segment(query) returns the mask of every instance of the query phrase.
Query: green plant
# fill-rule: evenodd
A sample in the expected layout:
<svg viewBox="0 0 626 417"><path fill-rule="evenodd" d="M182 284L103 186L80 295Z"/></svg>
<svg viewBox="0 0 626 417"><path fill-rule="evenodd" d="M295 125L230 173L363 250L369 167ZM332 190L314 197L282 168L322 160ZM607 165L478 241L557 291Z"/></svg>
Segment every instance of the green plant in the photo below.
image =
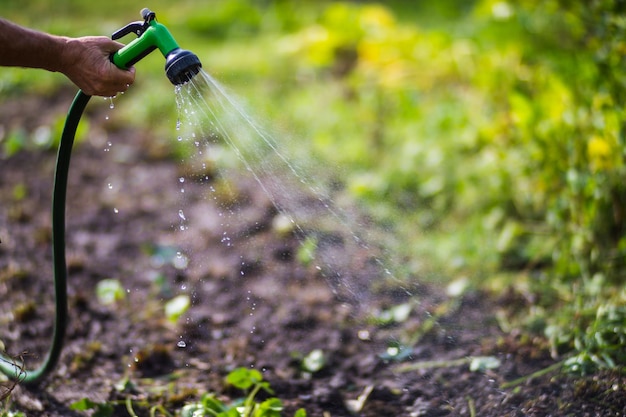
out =
<svg viewBox="0 0 626 417"><path fill-rule="evenodd" d="M114 404L109 402L97 403L87 398L84 398L71 404L70 407L71 410L82 411L93 411L92 416L97 417L109 417L113 415L114 409Z"/></svg>
<svg viewBox="0 0 626 417"><path fill-rule="evenodd" d="M255 398L260 391L263 390L270 394L274 393L267 382L263 380L262 374L258 370L241 367L234 370L227 375L226 382L234 387L246 392L246 397L231 404L226 404L222 401L213 393L208 393L203 396L199 402L186 405L181 411L181 417L280 417L283 408L282 403L278 398L272 397L258 403ZM294 417L306 417L306 413L302 408L295 413Z"/></svg>
<svg viewBox="0 0 626 417"><path fill-rule="evenodd" d="M125 299L126 293L120 281L116 279L104 279L99 281L96 287L96 297L101 305L111 305L116 303Z"/></svg>

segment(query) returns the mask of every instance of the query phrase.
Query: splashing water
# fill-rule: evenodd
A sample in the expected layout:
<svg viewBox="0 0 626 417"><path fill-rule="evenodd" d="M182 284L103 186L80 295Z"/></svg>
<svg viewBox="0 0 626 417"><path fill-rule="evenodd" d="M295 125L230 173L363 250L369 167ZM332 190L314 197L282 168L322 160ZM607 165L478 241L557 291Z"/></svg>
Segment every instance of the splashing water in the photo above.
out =
<svg viewBox="0 0 626 417"><path fill-rule="evenodd" d="M202 71L188 83L176 88L176 100L179 116L176 126L179 141L186 140L195 146L196 152L194 164L205 167L208 159L222 171L246 172L251 175L279 213L281 221L290 223L301 240L302 250L307 250L306 243L312 237L316 239L316 244L309 255L314 259L316 269L322 273L335 293L348 301L361 303L369 291L355 275L369 269L369 274L390 279L393 275L382 260L383 253L375 252L364 239L369 227L360 223L352 210L341 210L329 191L333 180L328 166L314 163L310 160L297 162L284 152L295 144L284 137L276 138L250 116L234 95L207 73ZM338 243L343 247L342 251L335 250ZM354 259L345 259L354 255Z"/></svg>

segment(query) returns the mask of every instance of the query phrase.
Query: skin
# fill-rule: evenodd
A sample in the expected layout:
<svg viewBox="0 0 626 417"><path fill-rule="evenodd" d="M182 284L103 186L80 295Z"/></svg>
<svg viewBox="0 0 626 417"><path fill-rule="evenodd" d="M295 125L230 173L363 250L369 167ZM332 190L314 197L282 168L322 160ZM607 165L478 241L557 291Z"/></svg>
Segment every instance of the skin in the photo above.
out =
<svg viewBox="0 0 626 417"><path fill-rule="evenodd" d="M10 66L42 69L63 74L86 94L108 97L114 96L121 92L125 92L134 81L135 75L134 66L127 70L120 69L111 62L109 58L110 54L120 49L124 45L102 36L94 36L75 38L53 35L23 27L0 18L0 66Z"/></svg>

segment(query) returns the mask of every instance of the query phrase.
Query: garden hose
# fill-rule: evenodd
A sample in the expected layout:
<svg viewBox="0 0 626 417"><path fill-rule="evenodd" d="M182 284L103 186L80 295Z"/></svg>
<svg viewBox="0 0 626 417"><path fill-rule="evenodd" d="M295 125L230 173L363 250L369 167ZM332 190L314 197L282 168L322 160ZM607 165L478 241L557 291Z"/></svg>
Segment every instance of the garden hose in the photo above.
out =
<svg viewBox="0 0 626 417"><path fill-rule="evenodd" d="M59 360L67 327L68 312L67 299L67 272L65 254L65 209L68 174L72 148L77 127L83 112L91 96L79 90L68 112L58 151L53 189L52 206L52 241L55 299L56 312L53 330L52 343L47 355L40 367L34 370L26 370L23 361L0 355L0 371L12 380L27 383L37 383L53 369ZM156 21L156 14L145 7L141 12L143 21L130 23L113 34L112 39L118 39L128 34L135 33L138 37L111 55L110 59L118 68L127 69L154 50L158 49L166 59L165 73L172 84L179 85L188 82L200 71L202 64L196 55L189 51L180 48L166 27Z"/></svg>
<svg viewBox="0 0 626 417"><path fill-rule="evenodd" d="M65 253L65 207L68 176L71 153L77 127L83 112L91 97L79 90L68 112L64 128L61 137L56 162L52 201L52 253L55 302L55 318L53 328L52 342L46 357L40 366L33 370L26 370L23 361L0 355L0 371L10 379L29 384L36 383L48 374L57 364L63 347L67 324L68 315L67 296L67 273Z"/></svg>

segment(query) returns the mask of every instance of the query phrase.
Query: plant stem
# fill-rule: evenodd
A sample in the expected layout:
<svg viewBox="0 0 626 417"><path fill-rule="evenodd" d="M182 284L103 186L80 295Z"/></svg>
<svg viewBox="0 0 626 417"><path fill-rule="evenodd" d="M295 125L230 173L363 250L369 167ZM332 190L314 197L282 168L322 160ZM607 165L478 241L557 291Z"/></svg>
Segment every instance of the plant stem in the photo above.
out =
<svg viewBox="0 0 626 417"><path fill-rule="evenodd" d="M138 417L134 410L132 406L132 401L130 397L131 396L127 396L125 401L126 409L130 416L131 417Z"/></svg>
<svg viewBox="0 0 626 417"><path fill-rule="evenodd" d="M550 373L560 368L566 360L562 360L547 367L539 370L533 373L502 384L501 387L502 389L506 389L514 387L526 381L531 379L540 377Z"/></svg>
<svg viewBox="0 0 626 417"><path fill-rule="evenodd" d="M468 404L470 415L470 417L476 417L476 411L475 402L473 398L469 396L467 397L466 397Z"/></svg>

